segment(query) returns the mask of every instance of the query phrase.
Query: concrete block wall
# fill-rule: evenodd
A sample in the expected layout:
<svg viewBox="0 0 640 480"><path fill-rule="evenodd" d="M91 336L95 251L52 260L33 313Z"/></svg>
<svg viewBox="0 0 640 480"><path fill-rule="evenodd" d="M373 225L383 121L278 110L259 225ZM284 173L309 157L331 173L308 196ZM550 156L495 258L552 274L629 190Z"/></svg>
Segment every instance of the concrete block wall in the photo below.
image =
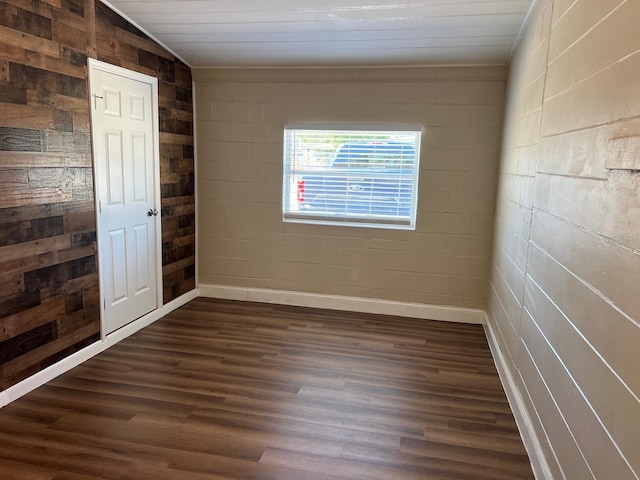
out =
<svg viewBox="0 0 640 480"><path fill-rule="evenodd" d="M633 0L539 0L511 64L497 204L495 239L488 313L502 352L519 391L554 479L637 479L640 475L640 171L640 30L636 27L640 14L640 2Z"/></svg>
<svg viewBox="0 0 640 480"><path fill-rule="evenodd" d="M464 67L452 68L365 69L195 70L197 114L199 282L203 284L308 292L461 307L485 308L492 238L497 166L502 128L506 71L505 67ZM283 129L286 124L306 122L328 124L404 123L424 125L416 231L407 231L283 223L281 210Z"/></svg>

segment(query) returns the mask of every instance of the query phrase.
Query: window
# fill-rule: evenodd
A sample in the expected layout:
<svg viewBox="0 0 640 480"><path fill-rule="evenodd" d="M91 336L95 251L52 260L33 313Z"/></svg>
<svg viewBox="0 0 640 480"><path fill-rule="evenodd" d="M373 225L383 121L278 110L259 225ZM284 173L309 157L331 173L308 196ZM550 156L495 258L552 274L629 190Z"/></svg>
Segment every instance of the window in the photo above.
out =
<svg viewBox="0 0 640 480"><path fill-rule="evenodd" d="M414 229L417 199L421 128L386 129L327 129L286 126L284 133L283 215L285 221L405 229Z"/></svg>

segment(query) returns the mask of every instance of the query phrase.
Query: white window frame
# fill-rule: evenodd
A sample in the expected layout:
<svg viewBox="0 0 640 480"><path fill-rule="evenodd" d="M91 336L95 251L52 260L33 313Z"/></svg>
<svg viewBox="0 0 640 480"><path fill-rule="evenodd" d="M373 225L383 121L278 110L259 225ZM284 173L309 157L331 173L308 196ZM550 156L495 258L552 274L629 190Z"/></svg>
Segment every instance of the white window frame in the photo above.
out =
<svg viewBox="0 0 640 480"><path fill-rule="evenodd" d="M409 230L415 230L416 224L421 148L421 136L423 132L423 127L419 125L398 124L392 125L385 124L367 125L347 125L289 124L284 126L283 151L283 195L282 199L283 221L288 222L326 225ZM343 212L339 213L328 211L313 211L299 210L296 203L298 192L297 181L305 175L312 175L313 171L303 171L296 165L293 141L296 133L308 133L314 131L340 132L347 135L352 131L357 141L358 135L368 133L377 134L387 134L401 138L403 134L412 134L416 136L415 141L401 143L411 143L415 149L415 156L410 177L411 183L411 193L409 215L389 215L359 214ZM398 180L400 189L402 180ZM382 175L376 178L385 178Z"/></svg>

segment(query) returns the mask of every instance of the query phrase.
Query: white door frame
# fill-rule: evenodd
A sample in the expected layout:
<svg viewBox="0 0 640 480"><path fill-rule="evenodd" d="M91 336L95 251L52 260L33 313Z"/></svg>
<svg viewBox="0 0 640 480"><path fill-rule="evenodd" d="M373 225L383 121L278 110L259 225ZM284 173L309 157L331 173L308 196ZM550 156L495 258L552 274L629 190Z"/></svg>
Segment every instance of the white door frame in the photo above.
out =
<svg viewBox="0 0 640 480"><path fill-rule="evenodd" d="M159 120L158 97L158 79L154 77L100 61L89 57L88 61L89 79L89 87L91 87L91 73L98 70L151 85L152 96L153 148L153 169L155 196L154 201L160 211L161 209L160 162L159 145ZM103 266L98 241L100 237L100 215L98 202L100 198L99 184L94 177L95 212L96 216L98 271L100 296L101 337L103 341L107 338L105 320L105 304L103 278L102 274L105 270ZM163 305L162 267L162 239L161 216L155 223L156 277L156 310ZM95 131L93 127L94 103L94 92L90 91L89 95L91 118L91 130L93 163L93 175L95 176L97 170L96 166L97 158L95 150Z"/></svg>

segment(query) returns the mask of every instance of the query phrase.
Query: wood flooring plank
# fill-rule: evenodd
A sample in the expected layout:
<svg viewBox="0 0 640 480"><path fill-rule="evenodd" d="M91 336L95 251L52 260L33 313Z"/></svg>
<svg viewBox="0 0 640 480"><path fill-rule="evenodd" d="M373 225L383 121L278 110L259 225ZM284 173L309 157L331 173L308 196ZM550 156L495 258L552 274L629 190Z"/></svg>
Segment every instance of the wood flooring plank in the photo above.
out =
<svg viewBox="0 0 640 480"><path fill-rule="evenodd" d="M17 439L15 435L10 438L0 431L0 445L3 461L7 460L26 464L28 473L33 463L56 472L65 471L93 475L99 478L118 480L127 469L130 462L118 461L108 454L94 455L89 455L76 449L70 451L68 447L64 448L49 446L45 447L36 439L25 438Z"/></svg>
<svg viewBox="0 0 640 480"><path fill-rule="evenodd" d="M155 422L136 422L117 419L78 414L64 416L49 427L51 429L84 434L90 436L94 436L174 450L210 454L257 461L260 457L264 449L264 445L257 443L244 442L242 438L212 429L206 431L191 432L180 428L176 428L169 422L159 420Z"/></svg>
<svg viewBox="0 0 640 480"><path fill-rule="evenodd" d="M167 402L172 402L206 408L215 406L226 400L226 397L217 396L209 392L200 392L196 393L183 391L164 386L160 387L148 387L140 385L129 385L121 383L116 380L112 382L106 381L99 381L77 377L65 379L63 384L65 388L89 392L99 395L105 393L116 392L120 394L141 400L131 400L133 404L137 405L137 401L142 401L160 399ZM55 381L51 381L49 385L56 385Z"/></svg>
<svg viewBox="0 0 640 480"><path fill-rule="evenodd" d="M426 478L448 479L499 480L515 480L519 478L529 478L522 475L522 471L515 469L502 469L504 465L510 466L514 459L510 456L503 459L497 459L485 452L459 449L454 450L442 445L432 444L428 450L407 452L406 448L398 452L359 445L346 445L343 451L342 458L346 460L362 462L375 466L376 465L424 474Z"/></svg>
<svg viewBox="0 0 640 480"><path fill-rule="evenodd" d="M151 471L163 477L126 475L122 480L138 480L142 478L158 478L170 480L236 480L240 479L255 480L346 480L334 468L327 468L323 473L313 473L289 467L284 467L239 459L225 457L188 454L181 458L172 462L166 470L160 471L156 469L145 471Z"/></svg>
<svg viewBox="0 0 640 480"><path fill-rule="evenodd" d="M425 440L441 444L464 447L484 449L488 451L519 455L525 455L526 453L521 442L515 441L511 438L483 435L484 434L458 432L447 430L430 429L425 429Z"/></svg>
<svg viewBox="0 0 640 480"><path fill-rule="evenodd" d="M254 415L228 415L225 411L223 415L214 416L210 411L197 415L190 415L188 420L170 416L145 413L137 414L129 424L142 426L159 424L189 431L190 433L205 435L215 429L221 435L231 438L242 438L247 444L262 444L295 451L315 453L327 456L338 457L343 449L342 437L350 438L357 436L360 432L343 429L332 428L301 421L287 421L280 419L276 421ZM379 440L384 435L379 435L375 440ZM368 437L375 436L367 432Z"/></svg>
<svg viewBox="0 0 640 480"><path fill-rule="evenodd" d="M522 454L506 453L492 451L489 445L485 448L461 447L423 440L409 439L403 439L401 451L419 457L436 458L468 464L474 467L482 466L494 470L493 474L495 478L515 479L524 476L530 475L530 468L522 458Z"/></svg>
<svg viewBox="0 0 640 480"><path fill-rule="evenodd" d="M37 398L31 399L30 407L61 415L69 413L79 413L128 420L141 413L160 414L182 418L186 418L197 406L182 402L173 402L151 398L143 399L132 397L122 394L86 392L81 390L47 386ZM136 408L132 410L128 405L135 404Z"/></svg>
<svg viewBox="0 0 640 480"><path fill-rule="evenodd" d="M307 454L269 447L259 462L263 463L297 469L313 473L321 473L327 470L328 465L331 465L333 470L340 472L341 476L355 480L365 479L376 480L414 480L444 479L462 478L455 474L444 476L437 470L431 468L427 465L422 465L422 468L408 468L404 465L375 463L369 457L362 459L339 459L327 458L320 455Z"/></svg>
<svg viewBox="0 0 640 480"><path fill-rule="evenodd" d="M55 470L48 469L33 465L26 466L22 463L13 461L3 458L2 463L0 463L0 477L4 480L52 480L56 474Z"/></svg>
<svg viewBox="0 0 640 480"><path fill-rule="evenodd" d="M375 432L367 429L350 428L343 426L326 425L319 422L308 421L301 419L292 420L280 417L275 419L245 413L240 415L227 412L213 411L196 411L191 417L199 420L204 423L214 423L222 427L228 426L229 424L249 430L260 429L266 436L271 432L276 432L280 434L288 434L292 436L316 440L320 442L353 442L359 444L399 448L401 437L395 434ZM335 454L335 450L331 448L331 452ZM268 445L275 446L270 441ZM319 448L316 453L320 452ZM281 446L277 448L285 448Z"/></svg>
<svg viewBox="0 0 640 480"><path fill-rule="evenodd" d="M389 480L534 480L531 467L494 366L482 327L386 316L231 301L196 299L108 350L0 410L0 479L87 480L102 478L117 480ZM72 307L81 297L65 302Z"/></svg>
<svg viewBox="0 0 640 480"><path fill-rule="evenodd" d="M307 387L303 387L300 392L301 397L319 401L328 401L348 404L356 408L374 405L380 408L400 410L406 412L414 412L421 411L432 414L455 418L470 419L482 419L490 421L495 421L494 411L486 410L480 408L450 405L440 399L411 400L407 399L384 397L373 397L367 394L354 393Z"/></svg>

